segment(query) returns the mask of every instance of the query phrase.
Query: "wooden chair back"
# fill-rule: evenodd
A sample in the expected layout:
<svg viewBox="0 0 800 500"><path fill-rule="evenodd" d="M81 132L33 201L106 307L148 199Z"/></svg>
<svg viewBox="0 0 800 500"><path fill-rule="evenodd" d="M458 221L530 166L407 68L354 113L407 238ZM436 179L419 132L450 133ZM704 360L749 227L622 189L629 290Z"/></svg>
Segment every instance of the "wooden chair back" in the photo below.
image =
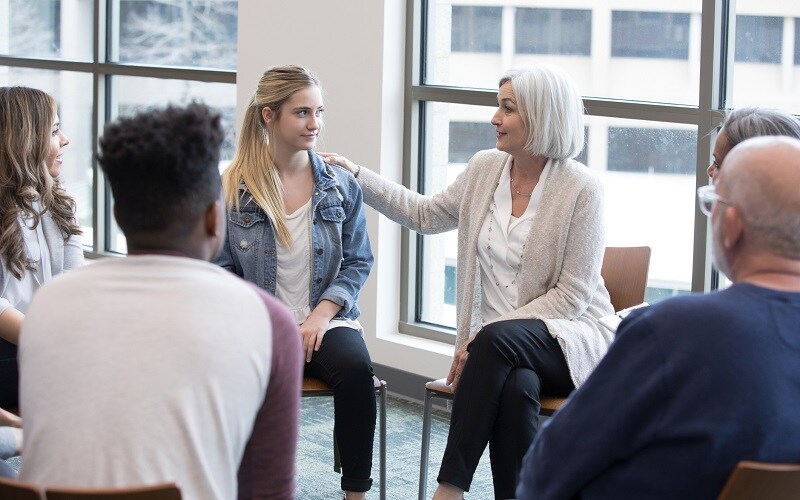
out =
<svg viewBox="0 0 800 500"><path fill-rule="evenodd" d="M47 488L45 491L45 500L181 500L181 493L179 488L174 483L136 487L107 489L85 488Z"/></svg>
<svg viewBox="0 0 800 500"><path fill-rule="evenodd" d="M651 252L650 247L642 246L638 247L606 247L601 270L601 274L603 278L615 311L617 311L640 304L644 301L648 275Z"/></svg>
<svg viewBox="0 0 800 500"><path fill-rule="evenodd" d="M22 482L12 479L4 478L0 477L0 499L7 500L42 500L42 493L40 489L34 485Z"/></svg>
<svg viewBox="0 0 800 500"><path fill-rule="evenodd" d="M794 500L800 497L800 464L783 464L747 461L741 461L737 465L728 480L720 495L718 500L759 500L763 499L776 500Z"/></svg>

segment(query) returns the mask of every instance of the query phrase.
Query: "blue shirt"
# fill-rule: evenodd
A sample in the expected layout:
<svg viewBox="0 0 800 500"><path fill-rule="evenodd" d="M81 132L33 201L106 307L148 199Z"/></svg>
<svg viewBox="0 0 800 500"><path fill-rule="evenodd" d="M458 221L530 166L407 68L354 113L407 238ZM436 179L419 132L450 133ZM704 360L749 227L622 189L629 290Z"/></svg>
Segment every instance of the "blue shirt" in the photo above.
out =
<svg viewBox="0 0 800 500"><path fill-rule="evenodd" d="M328 165L313 151L309 151L314 181L314 189L311 200L312 219L311 230L311 249L312 261L309 308L313 309L322 300L329 300L343 307L338 316L354 320L361 314L356 303L359 293L370 272L373 260L363 209L361 189L352 174L339 167ZM240 210L231 209L228 214L226 243L215 263L275 295L277 266L277 249L274 229L265 212L254 202L242 184L240 194Z"/></svg>
<svg viewBox="0 0 800 500"><path fill-rule="evenodd" d="M800 463L800 293L781 292L748 284L736 284L728 289L705 295L678 297L635 312L623 321L608 353L582 387L576 391L565 406L546 424L524 459L517 494L518 499L612 498L617 499L701 499L716 498L739 460Z"/></svg>

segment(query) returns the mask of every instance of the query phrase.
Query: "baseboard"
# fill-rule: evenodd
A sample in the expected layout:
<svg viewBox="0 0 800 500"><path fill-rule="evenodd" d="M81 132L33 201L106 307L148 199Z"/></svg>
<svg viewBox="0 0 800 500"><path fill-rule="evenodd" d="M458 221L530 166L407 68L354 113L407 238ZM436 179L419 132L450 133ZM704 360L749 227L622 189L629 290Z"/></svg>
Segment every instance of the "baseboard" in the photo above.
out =
<svg viewBox="0 0 800 500"><path fill-rule="evenodd" d="M398 396L413 400L421 403L424 399L425 388L425 384L433 379L384 365L373 363L373 370L376 376L381 379L386 381L388 392ZM447 401L440 398L433 398L434 405L438 407L446 408Z"/></svg>

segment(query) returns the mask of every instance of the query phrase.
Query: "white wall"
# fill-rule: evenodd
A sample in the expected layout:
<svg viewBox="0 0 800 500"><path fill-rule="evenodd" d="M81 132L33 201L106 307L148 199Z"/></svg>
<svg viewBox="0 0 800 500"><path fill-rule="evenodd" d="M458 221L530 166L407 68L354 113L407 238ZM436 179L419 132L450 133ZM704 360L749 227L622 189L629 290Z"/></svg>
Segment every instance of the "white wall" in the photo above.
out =
<svg viewBox="0 0 800 500"><path fill-rule="evenodd" d="M317 149L339 152L397 182L401 177L403 121L405 22L405 0L328 0L316 2L288 2L253 0L242 0L239 4L239 20L237 108L240 119L261 75L270 65L299 64L311 69L321 78L326 110L323 137ZM361 320L373 362L432 378L444 377L449 369L452 353L451 346L398 334L400 275L400 232L397 226L372 210L367 210L368 227L376 263L359 301L362 312Z"/></svg>

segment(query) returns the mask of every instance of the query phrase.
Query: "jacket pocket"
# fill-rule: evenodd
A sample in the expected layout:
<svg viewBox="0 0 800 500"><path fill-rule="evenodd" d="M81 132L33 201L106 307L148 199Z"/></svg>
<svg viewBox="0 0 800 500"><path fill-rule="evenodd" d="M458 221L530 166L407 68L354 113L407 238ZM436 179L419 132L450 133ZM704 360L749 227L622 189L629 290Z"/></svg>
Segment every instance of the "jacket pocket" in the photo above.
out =
<svg viewBox="0 0 800 500"><path fill-rule="evenodd" d="M239 253L244 253L258 246L258 238L261 233L260 224L263 224L266 218L265 214L260 212L241 212L231 211L229 215L229 236L233 245Z"/></svg>
<svg viewBox="0 0 800 500"><path fill-rule="evenodd" d="M320 209L319 214L322 219L326 221L340 223L345 220L345 214L344 209L340 206L333 206Z"/></svg>

